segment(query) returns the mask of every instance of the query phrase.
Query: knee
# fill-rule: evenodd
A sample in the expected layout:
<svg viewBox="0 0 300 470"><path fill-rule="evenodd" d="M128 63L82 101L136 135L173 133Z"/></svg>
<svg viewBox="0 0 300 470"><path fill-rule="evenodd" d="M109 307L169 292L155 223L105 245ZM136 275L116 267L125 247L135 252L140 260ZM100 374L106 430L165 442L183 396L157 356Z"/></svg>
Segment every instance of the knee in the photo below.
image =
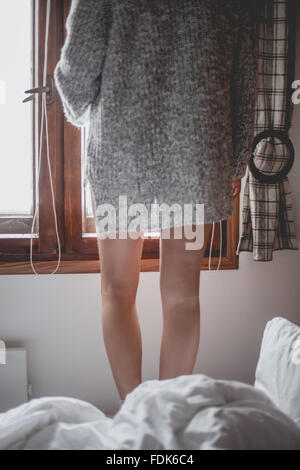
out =
<svg viewBox="0 0 300 470"><path fill-rule="evenodd" d="M131 282L123 279L116 279L104 280L104 278L101 282L101 293L103 302L112 302L124 305L130 306L134 305L136 298L137 287L136 283Z"/></svg>
<svg viewBox="0 0 300 470"><path fill-rule="evenodd" d="M190 294L188 295L184 293L180 294L179 292L172 292L174 293L167 292L169 293L162 296L163 313L167 315L186 315L191 314L198 313L199 307L199 295L195 294Z"/></svg>

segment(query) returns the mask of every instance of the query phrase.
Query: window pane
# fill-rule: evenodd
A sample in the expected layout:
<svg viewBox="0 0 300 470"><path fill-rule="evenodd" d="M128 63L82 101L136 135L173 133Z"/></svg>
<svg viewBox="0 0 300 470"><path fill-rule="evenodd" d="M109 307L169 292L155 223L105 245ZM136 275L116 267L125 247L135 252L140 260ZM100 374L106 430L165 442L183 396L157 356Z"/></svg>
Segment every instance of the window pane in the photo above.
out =
<svg viewBox="0 0 300 470"><path fill-rule="evenodd" d="M33 9L32 0L0 0L0 127L1 131L0 148L0 215L32 215L33 207L33 130L32 126L33 120L34 101L22 103L23 99L29 96L24 94L25 89L33 88L33 65L32 56L33 36L32 25Z"/></svg>

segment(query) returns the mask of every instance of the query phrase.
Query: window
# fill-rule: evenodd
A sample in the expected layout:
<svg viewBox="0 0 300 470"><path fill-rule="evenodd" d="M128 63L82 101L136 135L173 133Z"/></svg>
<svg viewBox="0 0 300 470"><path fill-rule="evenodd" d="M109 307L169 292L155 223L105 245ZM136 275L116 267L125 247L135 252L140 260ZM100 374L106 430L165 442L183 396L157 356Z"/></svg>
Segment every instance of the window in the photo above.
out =
<svg viewBox="0 0 300 470"><path fill-rule="evenodd" d="M34 104L31 100L26 107L22 102L23 87L30 87L33 82L35 72L32 59L34 54L32 36L32 6L30 0L26 0L18 5L18 12L17 19L15 14L16 10L14 2L2 2L0 19L1 61L1 74L0 78L1 88L0 120L1 134L0 206L1 220L1 239L6 235L21 233L25 236L29 237L34 201L34 163L33 159L35 139L34 126ZM12 26L16 21L20 35L16 35ZM2 47L6 42L10 47Z"/></svg>
<svg viewBox="0 0 300 470"><path fill-rule="evenodd" d="M1 56L0 95L1 154L0 165L0 273L5 274L33 274L30 259L30 247L32 242L32 258L35 269L38 273L51 273L57 265L59 254L48 165L45 126L43 131L40 175L38 180L39 139L41 126L42 106L41 94L36 93L35 98L23 103L25 90L40 87L43 82L45 25L47 0L22 0L15 8L15 0L2 2L0 18ZM53 72L60 55L61 48L65 40L65 24L71 1L51 2L51 12L48 51L48 84L53 91L47 95L47 114L49 137L49 152L58 230L61 249L61 261L57 273L76 273L99 272L100 267L90 189L84 185L84 162L88 128L79 130L65 120L60 99L53 82ZM222 223L222 269L238 268L238 258L234 252L238 241L239 219L239 201L235 199L235 212L231 219ZM159 271L159 238L153 235L145 239L141 267L141 271ZM218 263L220 238L219 225L216 223L211 265L214 270ZM209 241L202 269L208 269ZM37 203L38 207L32 234L31 231ZM2 45L10 43L7 49Z"/></svg>

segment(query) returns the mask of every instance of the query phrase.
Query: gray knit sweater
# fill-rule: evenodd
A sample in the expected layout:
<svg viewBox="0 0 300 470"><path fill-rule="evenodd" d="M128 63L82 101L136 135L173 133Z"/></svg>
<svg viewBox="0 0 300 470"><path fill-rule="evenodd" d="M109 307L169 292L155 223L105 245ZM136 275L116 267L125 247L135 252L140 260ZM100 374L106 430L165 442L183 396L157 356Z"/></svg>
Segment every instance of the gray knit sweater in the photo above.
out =
<svg viewBox="0 0 300 470"><path fill-rule="evenodd" d="M104 203L111 203L118 211L120 195L126 195L128 204L143 203L150 208L150 203L204 204L204 223L216 222L231 217L234 209L231 186L232 178L244 177L253 141L257 75L257 21L243 0L73 0L66 24L67 36L54 75L66 118L71 123L77 127L89 125L86 165L86 176L91 186L96 206L96 222L100 232L101 211L97 209Z"/></svg>

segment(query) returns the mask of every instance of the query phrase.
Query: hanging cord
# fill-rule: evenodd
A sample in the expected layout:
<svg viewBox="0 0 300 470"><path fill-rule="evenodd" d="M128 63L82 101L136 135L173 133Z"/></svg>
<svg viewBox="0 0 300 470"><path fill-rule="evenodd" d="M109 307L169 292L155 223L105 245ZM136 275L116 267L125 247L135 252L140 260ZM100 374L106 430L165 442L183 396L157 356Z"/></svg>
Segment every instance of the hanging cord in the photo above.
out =
<svg viewBox="0 0 300 470"><path fill-rule="evenodd" d="M220 243L219 256L219 260L217 269L218 271L221 263L222 245L222 221L219 221L220 227ZM211 255L212 247L213 243L215 226L215 222L213 222L213 227L211 241L210 245L209 260L209 272L211 269Z"/></svg>
<svg viewBox="0 0 300 470"><path fill-rule="evenodd" d="M55 221L55 225L58 244L59 256L58 263L56 269L49 275L55 274L60 264L61 254L61 248L57 224L57 216L56 212L51 167L49 153L48 126L47 111L46 94L48 90L47 83L48 48L49 30L50 18L51 0L47 0L46 24L45 41L44 59L43 82L43 89L37 89L41 93L42 101L42 113L41 128L39 146L38 178L38 183L39 183L41 162L42 140L44 120L44 116L45 114L46 128L47 156L48 165L50 180L52 199L52 203ZM35 222L36 216L39 212L39 203L37 202L34 216L31 231L31 235L33 234L33 230ZM30 242L30 259L32 268L34 273L38 275L33 265L32 258L32 236Z"/></svg>

